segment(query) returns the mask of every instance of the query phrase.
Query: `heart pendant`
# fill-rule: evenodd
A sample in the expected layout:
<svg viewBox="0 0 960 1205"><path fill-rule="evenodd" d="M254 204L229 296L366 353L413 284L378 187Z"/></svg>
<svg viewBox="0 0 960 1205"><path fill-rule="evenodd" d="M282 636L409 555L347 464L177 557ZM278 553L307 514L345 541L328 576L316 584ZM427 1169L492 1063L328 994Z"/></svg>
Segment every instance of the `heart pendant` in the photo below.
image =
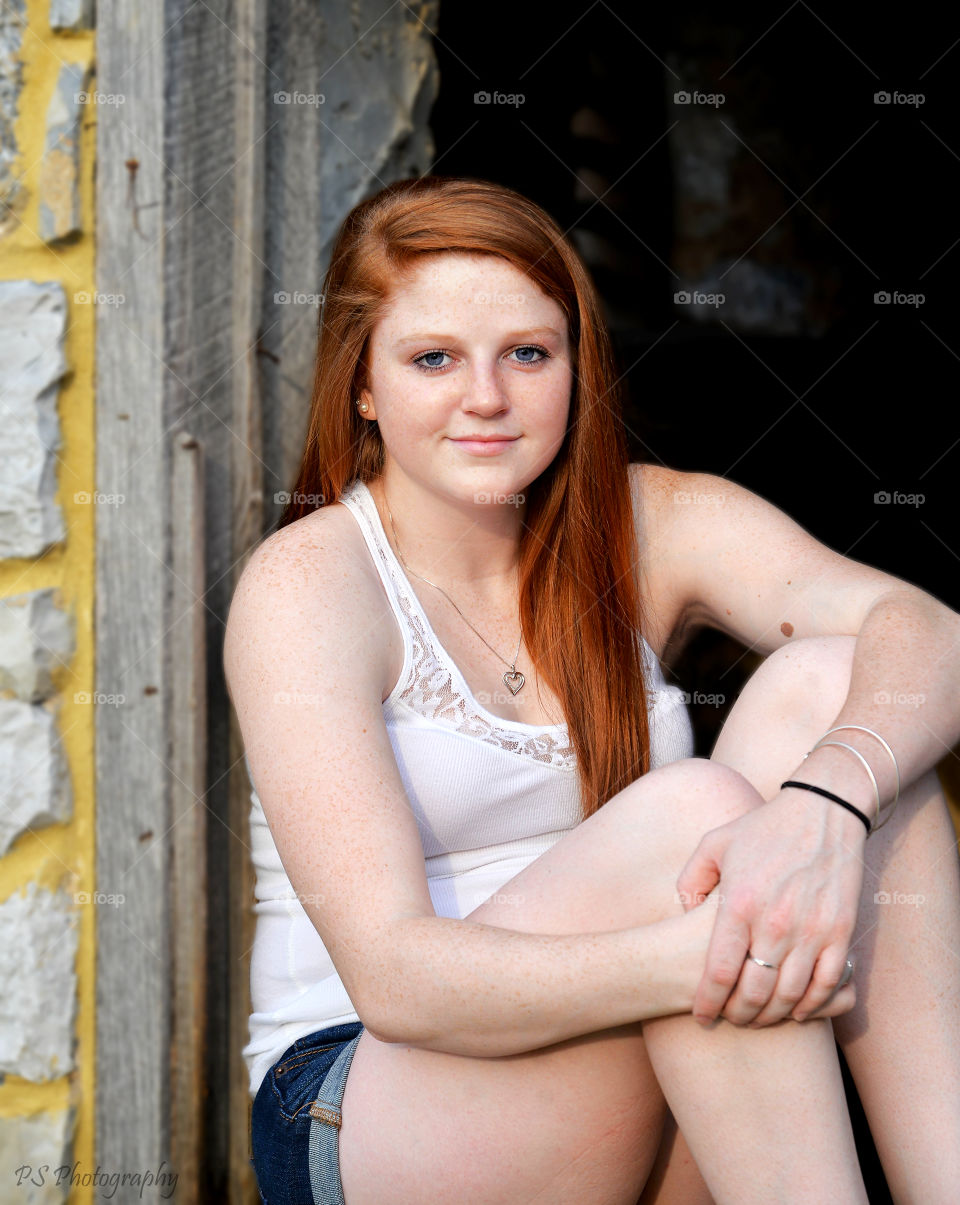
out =
<svg viewBox="0 0 960 1205"><path fill-rule="evenodd" d="M505 684L514 696L517 694L524 684L525 678L521 672L515 670L511 672L505 672L502 677Z"/></svg>

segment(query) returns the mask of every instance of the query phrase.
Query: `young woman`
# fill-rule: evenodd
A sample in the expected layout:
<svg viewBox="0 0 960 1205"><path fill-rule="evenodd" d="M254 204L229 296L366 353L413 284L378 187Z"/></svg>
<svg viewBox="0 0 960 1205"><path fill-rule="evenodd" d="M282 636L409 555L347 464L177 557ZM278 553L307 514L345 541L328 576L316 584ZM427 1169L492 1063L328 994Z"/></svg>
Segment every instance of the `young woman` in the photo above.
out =
<svg viewBox="0 0 960 1205"><path fill-rule="evenodd" d="M355 208L342 225L326 278L311 416L300 473L279 529L256 548L237 586L226 629L225 666L254 785L251 834L258 881L249 1045L253 1162L264 1201L349 1205L601 1205L866 1201L837 1062L838 1039L855 1079L896 1200L954 1202L960 1177L960 884L954 832L933 766L960 737L960 617L917 587L833 552L764 500L720 476L627 462L614 365L595 290L573 248L547 213L513 191L478 180L426 177L398 182ZM710 758L696 758L682 692L664 682L659 659L687 625L708 623L768 655L735 702Z"/></svg>

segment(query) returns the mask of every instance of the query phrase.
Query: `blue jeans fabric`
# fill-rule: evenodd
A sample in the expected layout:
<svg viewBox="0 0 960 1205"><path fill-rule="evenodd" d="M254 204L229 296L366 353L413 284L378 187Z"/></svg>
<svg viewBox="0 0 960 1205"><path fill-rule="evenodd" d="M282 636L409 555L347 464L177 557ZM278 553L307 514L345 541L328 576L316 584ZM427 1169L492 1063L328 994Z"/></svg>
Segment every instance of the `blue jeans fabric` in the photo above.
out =
<svg viewBox="0 0 960 1205"><path fill-rule="evenodd" d="M251 1118L251 1159L263 1205L344 1205L338 1156L340 1110L347 1073L364 1025L360 1022L347 1022L322 1029L303 1037L289 1046L266 1074L253 1102Z"/></svg>

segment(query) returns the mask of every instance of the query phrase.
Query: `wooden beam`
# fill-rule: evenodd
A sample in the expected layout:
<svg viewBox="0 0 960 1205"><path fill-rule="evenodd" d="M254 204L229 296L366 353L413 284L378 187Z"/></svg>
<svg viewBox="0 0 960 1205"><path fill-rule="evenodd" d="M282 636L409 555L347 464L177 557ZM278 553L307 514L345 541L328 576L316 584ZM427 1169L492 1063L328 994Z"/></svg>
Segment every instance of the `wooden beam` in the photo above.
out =
<svg viewBox="0 0 960 1205"><path fill-rule="evenodd" d="M208 985L206 970L207 875L206 870L206 814L203 803L206 786L206 706L205 631L203 599L205 587L202 447L193 436L182 431L174 442L170 505L172 544L171 624L168 636L170 654L171 814L170 841L171 955L173 964L171 1014L171 1161L178 1176L177 1205L199 1205L201 1173L204 1161L204 1023Z"/></svg>
<svg viewBox="0 0 960 1205"><path fill-rule="evenodd" d="M234 137L236 146L233 266L232 386L231 499L233 565L230 580L232 593L247 558L263 534L263 445L259 363L263 278L264 228L264 173L267 128L265 118L267 0L245 0L236 7L237 61L234 98ZM236 717L222 689L229 722L229 828L234 837L229 846L230 961L226 989L229 1044L228 1089L225 1098L229 1139L229 1201L253 1205L260 1199L250 1158L250 1118L249 1073L240 1052L249 1039L251 949L254 937L254 874L249 844L250 786L243 759L243 743Z"/></svg>
<svg viewBox="0 0 960 1205"><path fill-rule="evenodd" d="M125 697L121 706L97 706L95 734L96 782L96 890L124 896L122 905L97 909L95 1164L118 1170L156 1169L169 1155L169 988L171 972L167 894L169 875L169 775L166 718L165 639L168 589L167 444L164 434L164 333L163 6L127 0L100 3L97 37L97 87L100 92L124 95L124 104L97 106L96 291L124 295L122 305L97 307L96 348L96 487L101 495L123 495L121 504L96 503L96 691Z"/></svg>

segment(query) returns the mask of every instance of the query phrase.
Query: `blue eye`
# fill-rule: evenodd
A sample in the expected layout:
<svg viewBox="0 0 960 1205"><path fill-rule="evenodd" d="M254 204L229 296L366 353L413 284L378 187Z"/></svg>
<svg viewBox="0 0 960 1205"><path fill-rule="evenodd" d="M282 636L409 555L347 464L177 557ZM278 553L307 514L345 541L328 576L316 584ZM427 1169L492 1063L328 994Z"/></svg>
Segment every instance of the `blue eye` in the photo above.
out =
<svg viewBox="0 0 960 1205"><path fill-rule="evenodd" d="M541 357L545 359L550 357L550 353L544 349L534 345L526 345L514 350L517 352L523 352L530 351L540 353ZM529 364L541 362L538 360L530 360L525 359L517 361L520 363Z"/></svg>
<svg viewBox="0 0 960 1205"><path fill-rule="evenodd" d="M426 362L429 357L443 357L452 354L442 349L436 349L422 354L414 359L413 363L417 365L420 370L430 372L441 371L449 366L445 364L430 364ZM524 345L515 349L511 354L519 352L538 352L541 359L517 359L517 363L526 365L539 363L543 360L550 358L550 353L545 349L537 345Z"/></svg>
<svg viewBox="0 0 960 1205"><path fill-rule="evenodd" d="M436 371L447 366L442 364L430 364L426 363L427 357L442 357L450 354L441 350L426 352L421 356L416 358L414 361L420 367L429 371Z"/></svg>

